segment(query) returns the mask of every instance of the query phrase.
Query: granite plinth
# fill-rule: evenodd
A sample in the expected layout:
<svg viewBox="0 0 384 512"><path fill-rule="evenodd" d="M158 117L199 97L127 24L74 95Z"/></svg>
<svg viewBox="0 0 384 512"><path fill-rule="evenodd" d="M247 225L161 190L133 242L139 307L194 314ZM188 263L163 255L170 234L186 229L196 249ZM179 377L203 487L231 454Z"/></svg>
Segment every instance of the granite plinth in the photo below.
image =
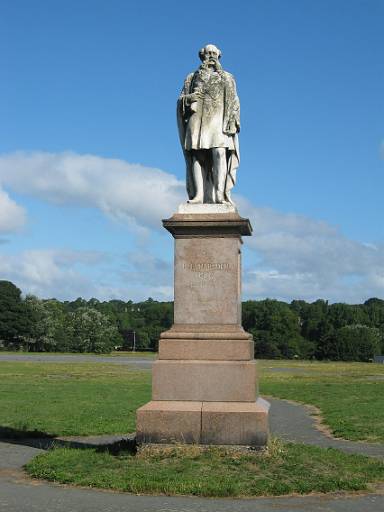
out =
<svg viewBox="0 0 384 512"><path fill-rule="evenodd" d="M174 321L178 324L236 324L241 322L240 285L240 275L241 271L240 264L241 242L235 238L208 238L179 238L175 240L175 294Z"/></svg>
<svg viewBox="0 0 384 512"><path fill-rule="evenodd" d="M158 360L153 364L152 373L152 400L174 400L181 401L185 400L196 401L230 401L251 402L256 400L257 373L255 361L232 361Z"/></svg>
<svg viewBox="0 0 384 512"><path fill-rule="evenodd" d="M171 218L163 220L163 225L172 235L176 239L180 237L188 238L215 237L231 237L240 238L242 236L250 236L252 233L252 228L249 219L242 218L237 212L219 213L213 213L207 209L205 213L176 213Z"/></svg>
<svg viewBox="0 0 384 512"><path fill-rule="evenodd" d="M207 445L241 445L257 447L265 446L269 433L268 419L269 403L259 397L254 403L244 403L180 401L152 401L137 410L137 442L142 443L163 443L168 444L176 442L195 443Z"/></svg>
<svg viewBox="0 0 384 512"><path fill-rule="evenodd" d="M268 437L268 403L258 397L256 364L253 358L253 337L241 327L241 254L242 236L251 235L252 229L248 219L242 219L233 206L225 205L188 204L180 206L179 212L163 222L164 227L171 233L175 241L174 275L175 279L174 324L170 329L161 334L159 344L159 359L153 364L152 401L137 410L137 439L139 443L170 443L174 442L262 446L266 444Z"/></svg>
<svg viewBox="0 0 384 512"><path fill-rule="evenodd" d="M207 444L265 446L268 440L269 430L268 416L270 405L268 402L259 397L256 402L250 403L238 402L234 403L222 402L204 402L202 406L202 415L201 444Z"/></svg>
<svg viewBox="0 0 384 512"><path fill-rule="evenodd" d="M245 331L239 324L174 324L171 329L160 334L159 353L159 359L180 360L192 359L195 360L224 360L233 361L250 360L253 358L254 346L251 335Z"/></svg>
<svg viewBox="0 0 384 512"><path fill-rule="evenodd" d="M136 433L136 441L139 443L170 443L174 442L199 443L201 439L201 412L202 406L201 402L151 401L137 410Z"/></svg>
<svg viewBox="0 0 384 512"><path fill-rule="evenodd" d="M203 339L161 339L159 346L159 360L199 360L248 361L253 358L254 346L253 341L247 340L231 340L213 339L209 340Z"/></svg>
<svg viewBox="0 0 384 512"><path fill-rule="evenodd" d="M240 340L252 340L252 335L244 330L240 324L190 324L192 323L185 324L175 323L170 329L160 334L160 339L183 339L206 340L231 340L235 341Z"/></svg>

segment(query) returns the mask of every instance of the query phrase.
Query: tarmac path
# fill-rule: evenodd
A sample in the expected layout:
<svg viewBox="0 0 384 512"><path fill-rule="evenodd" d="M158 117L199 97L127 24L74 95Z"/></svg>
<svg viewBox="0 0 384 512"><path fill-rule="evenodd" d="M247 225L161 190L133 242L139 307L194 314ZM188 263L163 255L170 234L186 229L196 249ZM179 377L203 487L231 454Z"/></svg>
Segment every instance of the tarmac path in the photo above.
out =
<svg viewBox="0 0 384 512"><path fill-rule="evenodd" d="M101 356L76 354L70 355L62 354L58 355L54 354L38 354L34 355L24 354L0 354L0 361L19 362L33 362L40 363L44 362L57 363L70 363L74 362L81 363L104 363L120 365L132 365L140 368L147 369L151 368L155 358L132 357L116 356L113 357L109 356Z"/></svg>

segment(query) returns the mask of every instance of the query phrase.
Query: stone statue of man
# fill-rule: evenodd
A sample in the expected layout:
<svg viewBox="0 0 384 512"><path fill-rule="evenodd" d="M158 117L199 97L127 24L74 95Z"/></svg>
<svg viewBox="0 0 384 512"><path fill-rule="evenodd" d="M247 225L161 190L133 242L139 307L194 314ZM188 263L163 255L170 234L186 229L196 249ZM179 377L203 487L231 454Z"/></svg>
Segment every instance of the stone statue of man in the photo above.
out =
<svg viewBox="0 0 384 512"><path fill-rule="evenodd" d="M237 94L235 81L232 75L222 69L220 62L221 52L216 46L209 44L200 50L199 55L202 62L199 69L187 76L178 102L177 111L178 124L180 139L186 162L187 175L186 180L189 203L211 203L234 204L229 193L236 181L236 171L239 165L239 158L238 133L240 129L240 106Z"/></svg>

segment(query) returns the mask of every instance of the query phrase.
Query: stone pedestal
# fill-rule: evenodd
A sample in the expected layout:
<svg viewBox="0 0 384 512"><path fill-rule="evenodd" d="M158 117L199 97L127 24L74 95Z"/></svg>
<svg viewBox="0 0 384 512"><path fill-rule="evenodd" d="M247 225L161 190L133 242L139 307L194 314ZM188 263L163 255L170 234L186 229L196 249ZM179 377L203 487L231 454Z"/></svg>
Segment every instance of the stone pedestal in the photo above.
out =
<svg viewBox="0 0 384 512"><path fill-rule="evenodd" d="M175 284L174 324L170 330L161 334L159 345L159 356L153 367L152 401L137 410L137 439L139 443L168 443L179 441L189 443L264 446L268 438L268 416L269 404L258 396L256 363L253 359L253 343L251 335L243 330L241 323L241 237L251 235L251 226L248 219L242 219L233 208L220 205L219 212L216 205L183 205L173 217L163 221L163 225L175 238Z"/></svg>

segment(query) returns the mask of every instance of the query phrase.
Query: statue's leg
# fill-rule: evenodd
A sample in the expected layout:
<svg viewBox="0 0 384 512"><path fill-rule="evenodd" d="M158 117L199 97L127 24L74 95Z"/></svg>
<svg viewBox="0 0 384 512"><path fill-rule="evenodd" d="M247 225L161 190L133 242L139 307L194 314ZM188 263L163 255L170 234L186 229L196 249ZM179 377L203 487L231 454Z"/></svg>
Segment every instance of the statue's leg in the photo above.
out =
<svg viewBox="0 0 384 512"><path fill-rule="evenodd" d="M197 155L193 155L192 166L192 170L195 188L196 193L194 198L187 201L190 203L203 203L204 195L203 171L201 164L198 159Z"/></svg>
<svg viewBox="0 0 384 512"><path fill-rule="evenodd" d="M226 148L212 148L213 168L214 185L216 192L216 203L226 203L225 199L224 192L227 169L226 152Z"/></svg>

